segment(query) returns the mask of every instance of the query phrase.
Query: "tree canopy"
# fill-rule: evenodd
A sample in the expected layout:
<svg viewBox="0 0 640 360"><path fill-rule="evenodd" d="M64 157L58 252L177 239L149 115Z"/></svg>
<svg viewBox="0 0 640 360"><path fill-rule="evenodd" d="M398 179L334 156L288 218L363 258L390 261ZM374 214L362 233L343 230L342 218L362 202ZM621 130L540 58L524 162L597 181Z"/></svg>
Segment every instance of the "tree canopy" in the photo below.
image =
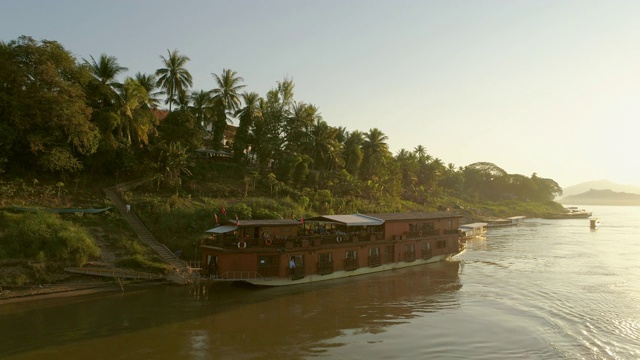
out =
<svg viewBox="0 0 640 360"><path fill-rule="evenodd" d="M389 137L379 128L349 130L331 125L322 115L319 106L295 98L295 83L286 77L263 95L245 90L244 79L234 70L225 67L220 74L213 73L212 88L199 90L192 89L193 82L187 66L191 58L174 50L160 57L160 68L148 73L137 71L134 76L126 76L128 68L120 64L116 57L106 54L80 61L55 41L37 41L29 37L21 37L0 45L0 170L9 172L24 169L37 169L59 174L87 171L107 174L136 171L140 174L155 174L159 188L164 184L174 190L183 185L182 176L189 176L193 162L190 158L198 148L206 147L236 165L248 184L260 176L275 195L281 189L310 196L309 191L372 199L398 198L424 204L451 193L472 199L501 200L549 201L563 192L554 180L510 173L489 161L457 167L429 154L425 145L418 145L412 150L402 149L395 155L389 151ZM158 109L163 100L168 109Z"/></svg>

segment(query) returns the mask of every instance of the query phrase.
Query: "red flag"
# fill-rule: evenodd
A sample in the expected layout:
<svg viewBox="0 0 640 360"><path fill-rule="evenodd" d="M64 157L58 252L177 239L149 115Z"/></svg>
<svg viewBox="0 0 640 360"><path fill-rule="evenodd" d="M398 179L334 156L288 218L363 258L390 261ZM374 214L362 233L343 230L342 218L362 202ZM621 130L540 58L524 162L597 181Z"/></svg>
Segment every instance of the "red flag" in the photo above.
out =
<svg viewBox="0 0 640 360"><path fill-rule="evenodd" d="M240 224L237 214L235 214L236 220L236 226L240 226Z"/></svg>
<svg viewBox="0 0 640 360"><path fill-rule="evenodd" d="M219 220L217 215L214 211L215 221L217 225L219 222Z"/></svg>
<svg viewBox="0 0 640 360"><path fill-rule="evenodd" d="M221 211L224 216L227 217L227 215L225 207L223 206Z"/></svg>
<svg viewBox="0 0 640 360"><path fill-rule="evenodd" d="M304 226L304 220L302 216L301 216L300 221Z"/></svg>

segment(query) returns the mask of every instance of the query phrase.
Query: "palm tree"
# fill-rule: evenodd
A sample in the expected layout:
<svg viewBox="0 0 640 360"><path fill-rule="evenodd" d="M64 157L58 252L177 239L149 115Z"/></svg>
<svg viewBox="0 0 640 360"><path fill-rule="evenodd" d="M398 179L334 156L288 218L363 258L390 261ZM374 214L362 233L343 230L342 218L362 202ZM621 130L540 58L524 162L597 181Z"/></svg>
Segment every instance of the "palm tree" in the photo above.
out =
<svg viewBox="0 0 640 360"><path fill-rule="evenodd" d="M172 108L172 104L177 102L180 95L188 90L188 88L192 86L192 78L190 73L186 70L185 65L190 60L189 57L179 54L176 49L171 52L167 50L168 54L167 58L160 56L165 67L157 69L155 74L158 77L156 85L163 90L167 97L164 103L169 105L169 112Z"/></svg>
<svg viewBox="0 0 640 360"><path fill-rule="evenodd" d="M157 171L156 178L159 186L161 180L166 181L170 186L174 186L177 193L182 184L182 176L192 174L190 169L193 165L188 151L188 147L181 145L178 141L177 143L171 142L168 147L166 145L161 148L160 154L157 163L153 164Z"/></svg>
<svg viewBox="0 0 640 360"><path fill-rule="evenodd" d="M423 145L419 145L414 148L414 154L418 156L420 158L424 157L425 153L426 155L426 150Z"/></svg>
<svg viewBox="0 0 640 360"><path fill-rule="evenodd" d="M155 75L151 74L146 74L137 72L134 77L135 81L147 91L147 96L146 103L148 107L153 109L158 107L159 103L159 96L162 92L157 90L157 79Z"/></svg>
<svg viewBox="0 0 640 360"><path fill-rule="evenodd" d="M345 168L348 173L354 176L356 176L360 170L363 158L362 145L364 140L363 135L360 131L357 130L347 134L344 143L344 153L343 157L345 161Z"/></svg>
<svg viewBox="0 0 640 360"><path fill-rule="evenodd" d="M339 142L335 139L338 133L338 129L330 126L323 120L318 117L310 132L311 140L310 147L305 150L313 160L312 170L334 170L338 165L342 165L341 157L339 150L341 150Z"/></svg>
<svg viewBox="0 0 640 360"><path fill-rule="evenodd" d="M419 167L419 151L414 150L414 152L410 152L402 148L395 157L396 162L402 176L402 183L405 194L405 196L412 195L416 188L418 177L417 175Z"/></svg>
<svg viewBox="0 0 640 360"><path fill-rule="evenodd" d="M176 104L179 110L185 110L190 109L191 100L192 98L190 92L187 90L182 90L178 92L178 93L174 103Z"/></svg>
<svg viewBox="0 0 640 360"><path fill-rule="evenodd" d="M146 103L148 96L146 89L133 78L127 78L122 86L118 86L118 104L120 119L118 130L120 138L124 138L128 144L132 144L132 136L135 141L140 144L148 144L149 134L155 132L156 119L150 111L150 108L146 107Z"/></svg>
<svg viewBox="0 0 640 360"><path fill-rule="evenodd" d="M211 129L212 109L213 101L211 96L211 92L209 91L200 90L191 94L191 104L190 109L199 124L207 131Z"/></svg>
<svg viewBox="0 0 640 360"><path fill-rule="evenodd" d="M116 81L116 77L120 74L128 70L127 68L119 65L116 57L107 55L103 53L97 61L90 55L91 61L84 59L85 66L88 66L94 78L98 81L97 87L97 100L100 107L114 104L117 98L116 89L121 84Z"/></svg>
<svg viewBox="0 0 640 360"><path fill-rule="evenodd" d="M372 128L369 132L364 134L363 148L364 158L364 162L365 178L369 179L377 173L376 167L384 164L385 160L389 154L388 145L385 141L389 138L377 128Z"/></svg>
<svg viewBox="0 0 640 360"><path fill-rule="evenodd" d="M312 141L313 141L311 132L314 125L319 120L323 120L316 106L302 102L294 102L292 107L290 116L286 118L284 126L285 146L286 150L291 152L298 153L312 146Z"/></svg>
<svg viewBox="0 0 640 360"><path fill-rule="evenodd" d="M254 92L248 93L242 93L242 98L245 105L244 107L236 111L237 112L233 115L239 119L239 124L233 144L233 159L239 162L245 156L245 152L248 148L250 141L250 132L254 125L262 116L260 105L261 100L262 100L258 94Z"/></svg>
<svg viewBox="0 0 640 360"><path fill-rule="evenodd" d="M212 92L214 102L216 110L216 114L213 137L213 146L215 150L220 147L223 139L224 131L231 116L239 109L241 104L239 91L246 86L240 84L245 80L238 76L236 72L229 69L223 69L221 75L213 74L217 87Z"/></svg>
<svg viewBox="0 0 640 360"><path fill-rule="evenodd" d="M116 77L121 73L128 70L127 68L119 65L116 57L107 55L103 53L97 62L91 55L91 62L84 59L85 64L88 65L94 77L99 80L101 84L107 85L118 84L115 81Z"/></svg>

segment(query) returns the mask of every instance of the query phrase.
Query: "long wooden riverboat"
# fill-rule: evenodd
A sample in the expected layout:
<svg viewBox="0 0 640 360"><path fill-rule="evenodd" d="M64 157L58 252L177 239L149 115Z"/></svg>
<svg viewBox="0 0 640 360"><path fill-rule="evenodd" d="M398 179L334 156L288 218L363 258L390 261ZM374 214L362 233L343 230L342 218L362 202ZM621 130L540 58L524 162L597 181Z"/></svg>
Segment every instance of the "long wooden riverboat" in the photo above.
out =
<svg viewBox="0 0 640 360"><path fill-rule="evenodd" d="M301 220L239 220L207 230L207 237L200 246L202 257L202 276L213 281L239 281L261 286L281 286L323 281L419 265L446 260L463 250L463 245L459 241L458 228L461 216L445 212L428 213L422 212L404 213L327 215Z"/></svg>

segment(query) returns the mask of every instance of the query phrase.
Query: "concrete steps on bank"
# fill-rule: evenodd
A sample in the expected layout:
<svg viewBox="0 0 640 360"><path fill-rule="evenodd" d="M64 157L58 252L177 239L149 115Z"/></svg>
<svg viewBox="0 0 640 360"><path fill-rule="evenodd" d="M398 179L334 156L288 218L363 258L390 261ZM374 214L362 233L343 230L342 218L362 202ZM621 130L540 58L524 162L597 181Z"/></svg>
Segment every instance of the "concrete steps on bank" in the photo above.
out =
<svg viewBox="0 0 640 360"><path fill-rule="evenodd" d="M103 190L130 225L137 235L140 240L159 255L163 260L174 268L177 273L172 275L170 280L176 282L186 282L184 278L190 273L190 269L185 262L180 259L163 244L158 242L146 226L135 213L135 208L133 211L127 212L126 204L118 194L115 188L107 188Z"/></svg>

